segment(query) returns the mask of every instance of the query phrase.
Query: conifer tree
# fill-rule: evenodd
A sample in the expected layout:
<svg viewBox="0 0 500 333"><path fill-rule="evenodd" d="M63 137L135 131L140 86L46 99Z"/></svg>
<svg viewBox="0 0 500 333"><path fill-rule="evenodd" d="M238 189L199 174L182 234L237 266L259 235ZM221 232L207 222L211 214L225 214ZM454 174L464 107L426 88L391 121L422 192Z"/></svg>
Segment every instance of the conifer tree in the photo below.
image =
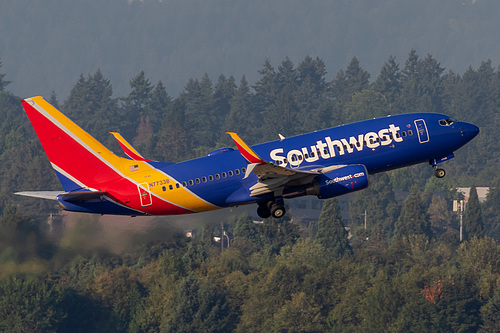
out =
<svg viewBox="0 0 500 333"><path fill-rule="evenodd" d="M400 216L395 225L395 229L394 234L396 238L399 238L412 235L424 235L431 236L430 224L427 218L426 214L419 191L415 186L408 197L405 201Z"/></svg>
<svg viewBox="0 0 500 333"><path fill-rule="evenodd" d="M327 251L332 255L339 258L344 255L351 254L352 250L349 244L347 231L346 231L342 221L341 211L336 198L325 200L318 222L318 228L315 239L316 242L324 246Z"/></svg>
<svg viewBox="0 0 500 333"><path fill-rule="evenodd" d="M4 91L5 87L10 83L12 82L4 80L4 76L5 78L6 74L1 74L0 72L0 92ZM0 68L2 68L2 62L0 58Z"/></svg>
<svg viewBox="0 0 500 333"><path fill-rule="evenodd" d="M485 235L495 238L500 243L500 178L497 177L493 182L491 186L485 202L483 208L484 219L485 229Z"/></svg>
<svg viewBox="0 0 500 333"><path fill-rule="evenodd" d="M379 75L375 81L373 85L373 89L378 92L386 96L388 102L391 104L395 101L401 89L401 73L399 69L399 64L396 63L394 56L391 56L388 60L383 66L381 70Z"/></svg>
<svg viewBox="0 0 500 333"><path fill-rule="evenodd" d="M479 238L483 236L484 227L481 208L477 193L476 187L472 186L470 190L469 199L467 203L464 219L464 226L465 234L464 239L469 240L475 237Z"/></svg>

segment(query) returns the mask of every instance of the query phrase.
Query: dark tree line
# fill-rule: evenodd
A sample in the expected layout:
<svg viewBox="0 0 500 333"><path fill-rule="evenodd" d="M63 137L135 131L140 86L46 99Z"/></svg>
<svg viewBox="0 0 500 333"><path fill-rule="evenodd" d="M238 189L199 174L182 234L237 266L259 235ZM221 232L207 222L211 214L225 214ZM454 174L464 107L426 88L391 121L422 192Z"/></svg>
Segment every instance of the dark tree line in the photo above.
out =
<svg viewBox="0 0 500 333"><path fill-rule="evenodd" d="M416 111L442 112L480 125L482 133L446 165L448 177L438 181L427 164L373 176L369 188L354 195L349 204L351 238L349 242L337 199L325 200L320 218L307 227L294 223L293 215L256 225L247 213L221 222L233 243L222 252L213 237L221 234L220 222L197 228L191 240L176 232L161 239L162 233L155 228L127 238L132 247L118 253L104 243L91 244L104 230L92 215L77 220L75 230L46 230L47 213L57 211L50 203L11 198L14 190L58 188L57 182L16 96L9 92L5 74L0 74L0 112L5 120L0 127L0 331L110 331L153 332L203 331L212 332L245 331L382 331L474 331L493 332L499 330L500 231L500 181L495 130L500 115L499 72L486 60L477 70L470 68L462 75L445 71L430 54L422 59L412 50L402 69L391 56L374 81L355 58L329 82L325 80L326 66L320 58L307 57L296 66L287 58L275 68L268 60L259 72L261 78L251 86L243 75L239 81L221 74L214 85L208 75L188 81L182 94L171 98L161 81L153 84L143 71L130 80L131 92L126 96L114 99L111 82L99 71L79 78L65 102L59 102L55 93L48 100L115 152L120 152L109 131L119 131L147 158L174 161L200 156L215 148L232 145L224 131L236 131L249 142L254 143L344 123L389 114ZM451 201L460 197L453 187L472 185L464 220L465 241L458 241L458 216L451 211ZM486 202L480 203L474 186L492 186ZM56 214L50 220L52 229L63 218ZM410 192L406 199L397 198L396 190Z"/></svg>

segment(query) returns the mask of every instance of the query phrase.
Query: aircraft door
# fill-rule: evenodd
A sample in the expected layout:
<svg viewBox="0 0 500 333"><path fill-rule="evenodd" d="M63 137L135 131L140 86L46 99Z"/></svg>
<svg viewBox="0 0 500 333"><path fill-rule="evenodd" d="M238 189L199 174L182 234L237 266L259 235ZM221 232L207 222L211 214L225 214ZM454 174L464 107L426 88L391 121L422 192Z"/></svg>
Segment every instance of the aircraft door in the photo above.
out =
<svg viewBox="0 0 500 333"><path fill-rule="evenodd" d="M414 121L416 127L419 140L419 141L421 144L425 143L429 141L429 136L425 122L423 119L419 119Z"/></svg>
<svg viewBox="0 0 500 333"><path fill-rule="evenodd" d="M147 183L140 183L142 184L138 184L138 189L140 197L141 205L142 207L151 206L152 204L152 198L151 193L149 190L149 184Z"/></svg>

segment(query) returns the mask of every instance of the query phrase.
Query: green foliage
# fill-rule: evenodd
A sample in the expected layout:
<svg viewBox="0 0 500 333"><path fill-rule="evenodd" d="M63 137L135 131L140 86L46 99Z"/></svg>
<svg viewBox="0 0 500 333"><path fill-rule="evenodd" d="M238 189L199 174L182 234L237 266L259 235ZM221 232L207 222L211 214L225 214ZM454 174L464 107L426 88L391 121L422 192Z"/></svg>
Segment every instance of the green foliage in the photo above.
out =
<svg viewBox="0 0 500 333"><path fill-rule="evenodd" d="M414 188L407 199L406 199L399 218L395 224L394 236L397 238L414 235L424 235L430 238L431 234L430 225L425 212L420 194L418 189Z"/></svg>
<svg viewBox="0 0 500 333"><path fill-rule="evenodd" d="M484 227L482 213L481 208L478 197L476 187L472 186L470 189L469 199L466 206L465 214L463 222L464 224L464 239L471 239L474 237L483 237Z"/></svg>
<svg viewBox="0 0 500 333"><path fill-rule="evenodd" d="M315 242L322 245L331 256L338 258L352 253L352 249L347 238L348 234L345 229L337 199L333 198L325 201L318 221L318 229L315 238Z"/></svg>
<svg viewBox="0 0 500 333"><path fill-rule="evenodd" d="M64 309L61 305L62 293L61 288L35 278L22 279L22 278L11 277L0 281L0 330L3 332L54 332L58 331L58 324L65 318L66 314Z"/></svg>
<svg viewBox="0 0 500 333"><path fill-rule="evenodd" d="M5 74L0 73L0 92L2 92L4 91L6 86L10 83L12 82L10 81L3 80L5 79L3 78L7 75ZM2 68L2 62L0 58L0 68Z"/></svg>
<svg viewBox="0 0 500 333"><path fill-rule="evenodd" d="M105 232L97 218L84 216L74 223L74 233L45 234L46 216L56 208L40 201L12 199L14 189L56 189L60 187L20 107L19 98L0 90L0 112L4 120L0 125L0 331L121 331L142 332L179 331L246 332L250 331L289 332L312 331L374 332L429 331L497 331L500 271L499 228L499 157L491 153L500 149L495 133L499 118L499 72L489 60L461 75L443 72L441 65L430 55L421 60L413 49L402 70L391 56L372 85L356 57L328 83L325 78L327 68L321 59L307 56L296 65L287 57L275 69L267 59L254 86L243 77L237 86L233 77L219 76L215 86L208 75L189 80L180 96L171 99L161 81L154 86L142 71L130 81L130 93L122 98L112 98L112 85L98 69L93 75L82 75L60 108L105 144L114 142L106 132L119 129L146 157L174 162L197 156L219 147L234 145L223 131L234 130L252 144L277 138L277 134L292 135L341 123L410 110L443 112L481 125L481 135L457 153L457 158L447 163L448 181L432 178L432 168L422 165L370 177L370 189L355 193L349 203L352 242L348 242L336 199L326 201L319 221L312 223L312 241L300 238L306 232L288 216L280 220L268 219L257 225L247 213L221 222L234 238L222 254L212 243L213 226L208 223L196 230L194 239L184 240L159 233L152 239L140 234L130 242L149 242L131 253L110 253L100 237ZM491 177L497 177L483 206L471 192L465 229L475 234L459 245L456 239L458 218L451 213L452 185L473 184L490 185ZM402 204L394 190L407 190L418 184ZM49 100L58 105L55 93Z"/></svg>

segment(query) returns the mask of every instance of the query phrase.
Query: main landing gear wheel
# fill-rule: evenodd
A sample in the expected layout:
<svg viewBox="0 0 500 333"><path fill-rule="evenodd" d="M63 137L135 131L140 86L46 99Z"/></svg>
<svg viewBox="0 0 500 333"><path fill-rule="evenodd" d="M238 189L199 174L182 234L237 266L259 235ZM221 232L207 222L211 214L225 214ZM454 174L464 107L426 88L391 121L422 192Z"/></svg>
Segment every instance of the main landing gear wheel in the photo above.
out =
<svg viewBox="0 0 500 333"><path fill-rule="evenodd" d="M271 217L271 216L277 219L281 218L285 215L286 211L285 207L272 201L267 202L259 204L257 210L257 214L263 219Z"/></svg>
<svg viewBox="0 0 500 333"><path fill-rule="evenodd" d="M436 168L434 172L436 177L439 178L443 178L446 174L445 170L440 168Z"/></svg>
<svg viewBox="0 0 500 333"><path fill-rule="evenodd" d="M258 217L264 218L262 219L268 218L271 216L271 212L267 204L265 203L261 204L259 204L257 210L257 214L260 216Z"/></svg>
<svg viewBox="0 0 500 333"><path fill-rule="evenodd" d="M271 215L275 218L278 219L284 216L286 212L285 208L281 205L275 204L271 207L270 213L271 211Z"/></svg>

